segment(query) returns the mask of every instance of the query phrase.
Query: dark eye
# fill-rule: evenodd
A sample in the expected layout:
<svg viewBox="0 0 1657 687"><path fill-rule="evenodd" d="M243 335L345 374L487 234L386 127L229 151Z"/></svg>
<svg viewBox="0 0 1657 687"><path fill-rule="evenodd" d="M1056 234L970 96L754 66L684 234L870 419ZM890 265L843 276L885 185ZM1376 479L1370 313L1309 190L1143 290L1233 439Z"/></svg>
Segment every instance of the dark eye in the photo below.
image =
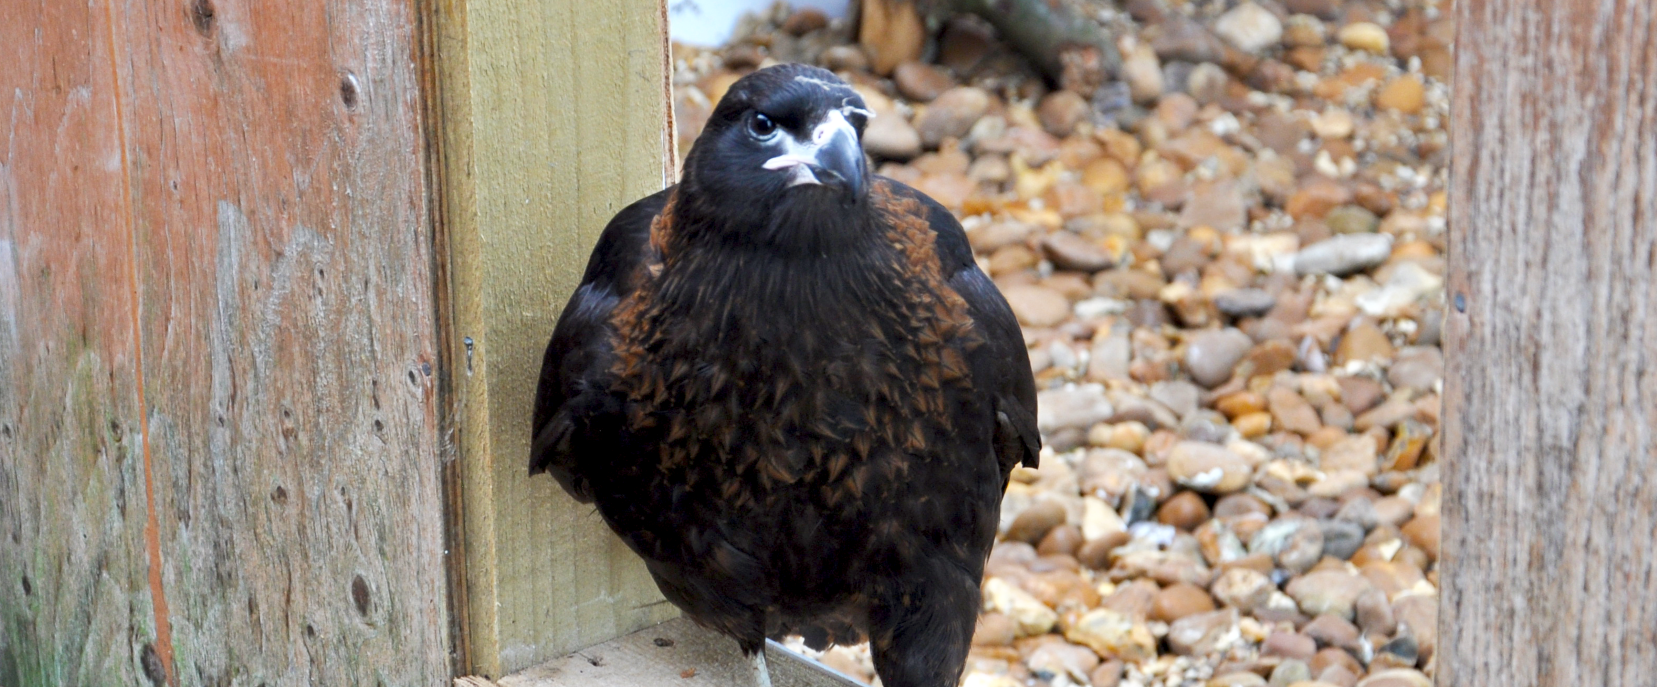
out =
<svg viewBox="0 0 1657 687"><path fill-rule="evenodd" d="M773 120L764 114L755 112L749 119L748 124L749 131L754 137L762 139L768 138L776 132L777 126Z"/></svg>

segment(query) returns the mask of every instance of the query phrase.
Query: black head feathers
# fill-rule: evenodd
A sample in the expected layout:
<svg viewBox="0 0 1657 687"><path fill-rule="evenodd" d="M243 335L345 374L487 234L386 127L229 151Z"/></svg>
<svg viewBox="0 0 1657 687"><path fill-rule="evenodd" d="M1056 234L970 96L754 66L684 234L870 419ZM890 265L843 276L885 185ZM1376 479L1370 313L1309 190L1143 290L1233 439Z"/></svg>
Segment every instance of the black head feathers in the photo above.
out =
<svg viewBox="0 0 1657 687"><path fill-rule="evenodd" d="M865 200L869 171L860 140L871 115L862 98L848 85L828 70L801 64L784 64L752 72L732 85L718 105L686 160L680 201L691 207L716 203L731 217L765 214L787 203L855 204ZM745 206L740 213L728 205L735 202Z"/></svg>

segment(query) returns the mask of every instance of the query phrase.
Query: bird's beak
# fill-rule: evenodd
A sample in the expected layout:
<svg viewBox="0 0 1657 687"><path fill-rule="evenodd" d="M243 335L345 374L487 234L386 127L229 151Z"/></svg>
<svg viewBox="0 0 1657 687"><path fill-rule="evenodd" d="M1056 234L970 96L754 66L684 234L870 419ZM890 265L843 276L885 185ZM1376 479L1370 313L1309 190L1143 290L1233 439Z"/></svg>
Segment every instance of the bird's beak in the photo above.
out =
<svg viewBox="0 0 1657 687"><path fill-rule="evenodd" d="M790 137L783 138L788 152L765 161L763 167L772 170L789 170L791 177L789 185L814 184L841 186L854 198L861 196L867 175L864 155L855 129L840 112L834 111L814 129L809 141L802 142Z"/></svg>

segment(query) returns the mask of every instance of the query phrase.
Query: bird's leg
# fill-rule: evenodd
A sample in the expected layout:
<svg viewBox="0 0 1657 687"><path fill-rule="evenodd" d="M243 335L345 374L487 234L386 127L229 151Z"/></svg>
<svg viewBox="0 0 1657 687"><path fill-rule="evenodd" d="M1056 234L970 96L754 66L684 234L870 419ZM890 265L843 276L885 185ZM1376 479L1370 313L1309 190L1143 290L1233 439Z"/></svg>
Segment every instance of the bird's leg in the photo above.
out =
<svg viewBox="0 0 1657 687"><path fill-rule="evenodd" d="M764 645L762 644L759 649L751 655L751 660L755 678L755 683L756 687L772 687L765 654Z"/></svg>

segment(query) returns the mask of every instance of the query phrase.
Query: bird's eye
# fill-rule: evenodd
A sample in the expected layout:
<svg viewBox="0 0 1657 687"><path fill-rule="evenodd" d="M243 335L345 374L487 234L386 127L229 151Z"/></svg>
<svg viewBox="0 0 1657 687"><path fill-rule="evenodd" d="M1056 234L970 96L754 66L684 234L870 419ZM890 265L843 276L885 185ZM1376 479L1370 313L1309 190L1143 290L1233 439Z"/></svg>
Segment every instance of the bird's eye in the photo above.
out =
<svg viewBox="0 0 1657 687"><path fill-rule="evenodd" d="M761 113L755 113L749 118L748 127L749 131L755 138L764 139L771 137L777 131L777 125L772 119Z"/></svg>

